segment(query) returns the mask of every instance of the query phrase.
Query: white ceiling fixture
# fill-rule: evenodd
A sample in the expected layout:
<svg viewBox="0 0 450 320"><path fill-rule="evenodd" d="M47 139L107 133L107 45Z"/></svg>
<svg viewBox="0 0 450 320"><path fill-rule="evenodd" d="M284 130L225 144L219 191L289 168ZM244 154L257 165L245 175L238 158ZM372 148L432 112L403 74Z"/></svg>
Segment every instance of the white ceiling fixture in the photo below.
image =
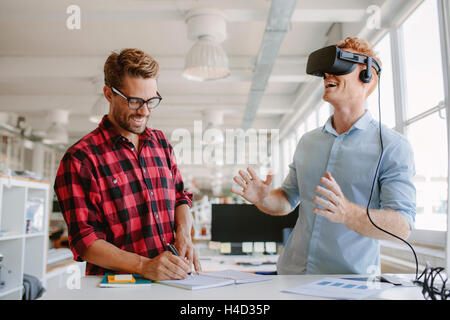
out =
<svg viewBox="0 0 450 320"><path fill-rule="evenodd" d="M222 79L228 77L230 74L228 58L220 44L226 39L226 23L224 14L221 11L213 9L195 9L189 11L185 18L187 25L188 38L196 42L190 50L185 58L185 66L183 76L189 80L202 81Z"/></svg>
<svg viewBox="0 0 450 320"><path fill-rule="evenodd" d="M58 110L53 110L49 113L48 117L50 124L49 128L47 129L45 138L43 140L44 143L51 144L68 144L69 140L68 132L66 128L69 121L69 110L56 109Z"/></svg>
<svg viewBox="0 0 450 320"><path fill-rule="evenodd" d="M89 121L96 124L99 124L103 117L105 115L109 113L109 104L103 94L98 97L98 98L93 106L91 110L91 113L89 117Z"/></svg>

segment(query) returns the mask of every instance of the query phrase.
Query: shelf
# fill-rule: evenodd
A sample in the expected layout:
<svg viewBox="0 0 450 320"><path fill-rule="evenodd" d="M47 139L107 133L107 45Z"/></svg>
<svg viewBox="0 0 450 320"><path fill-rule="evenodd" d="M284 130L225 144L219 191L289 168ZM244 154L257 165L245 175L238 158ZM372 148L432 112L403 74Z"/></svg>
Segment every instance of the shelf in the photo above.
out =
<svg viewBox="0 0 450 320"><path fill-rule="evenodd" d="M52 184L48 181L44 180L38 180L33 178L18 176L14 175L8 176L10 175L0 174L0 178L11 179L13 179L28 182L37 183Z"/></svg>
<svg viewBox="0 0 450 320"><path fill-rule="evenodd" d="M209 241L211 240L211 236L209 235L204 236L200 235L195 235L197 236L194 236L192 240L195 241Z"/></svg>
<svg viewBox="0 0 450 320"><path fill-rule="evenodd" d="M73 259L73 254L71 250L69 249L62 248L58 249L52 249L48 250L47 257L47 266L68 259Z"/></svg>
<svg viewBox="0 0 450 320"><path fill-rule="evenodd" d="M14 240L23 238L25 236L22 234L9 234L11 235L0 236L0 241L10 240Z"/></svg>
<svg viewBox="0 0 450 320"><path fill-rule="evenodd" d="M33 232L35 233L31 233L25 234L25 238L30 238L42 236L46 235L42 232Z"/></svg>
<svg viewBox="0 0 450 320"><path fill-rule="evenodd" d="M48 264L45 277L46 281L47 280L59 275L65 273L68 267L72 265L76 265L78 263L69 257L68 259L60 261L57 263L53 263L50 267Z"/></svg>
<svg viewBox="0 0 450 320"><path fill-rule="evenodd" d="M0 236L0 241L10 240L14 240L24 238L30 238L42 236L46 235L42 232L35 232L37 233L19 234L12 234L4 236Z"/></svg>
<svg viewBox="0 0 450 320"><path fill-rule="evenodd" d="M23 290L23 286L18 286L20 287L17 287L9 289L5 288L7 289L5 290L6 289L0 290L0 298L9 294L16 292L20 290Z"/></svg>
<svg viewBox="0 0 450 320"><path fill-rule="evenodd" d="M46 271L46 263L48 244L48 226L49 198L50 186L48 182L38 181L24 178L12 177L11 178L0 175L0 229L4 232L0 239L0 250L4 258L2 265L8 273L7 280L7 286L0 291L0 299L22 299L21 291L23 287L23 275L28 274L33 276L42 281L44 280ZM33 213L38 214L42 221L42 228L36 229L31 227L34 223L30 223L29 233L26 233L26 222Z"/></svg>

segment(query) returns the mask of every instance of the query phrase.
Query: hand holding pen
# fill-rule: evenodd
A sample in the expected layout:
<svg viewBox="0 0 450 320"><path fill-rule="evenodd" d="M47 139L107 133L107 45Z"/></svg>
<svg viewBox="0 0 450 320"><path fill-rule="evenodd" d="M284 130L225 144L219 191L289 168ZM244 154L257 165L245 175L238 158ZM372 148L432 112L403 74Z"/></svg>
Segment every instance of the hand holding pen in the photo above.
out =
<svg viewBox="0 0 450 320"><path fill-rule="evenodd" d="M166 244L169 249L171 252L173 254L178 257L180 257L180 256L176 248L172 244L168 243ZM189 272L188 275L191 275L191 272Z"/></svg>

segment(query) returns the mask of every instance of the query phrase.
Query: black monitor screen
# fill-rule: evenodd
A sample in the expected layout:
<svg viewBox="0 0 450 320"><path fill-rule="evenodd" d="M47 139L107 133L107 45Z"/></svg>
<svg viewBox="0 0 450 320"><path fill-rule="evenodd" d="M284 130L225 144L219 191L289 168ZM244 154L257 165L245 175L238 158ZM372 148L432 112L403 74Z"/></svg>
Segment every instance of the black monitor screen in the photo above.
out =
<svg viewBox="0 0 450 320"><path fill-rule="evenodd" d="M283 242L283 228L294 228L298 216L298 206L294 211L287 215L283 216L273 216L263 213L255 205L241 204L212 204L211 241L226 242Z"/></svg>

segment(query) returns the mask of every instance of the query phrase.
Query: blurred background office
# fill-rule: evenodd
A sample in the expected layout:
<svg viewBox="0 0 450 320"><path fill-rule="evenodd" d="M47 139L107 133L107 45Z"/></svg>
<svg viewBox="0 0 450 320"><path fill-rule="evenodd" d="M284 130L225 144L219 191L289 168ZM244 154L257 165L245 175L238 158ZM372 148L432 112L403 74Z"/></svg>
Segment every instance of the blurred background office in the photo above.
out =
<svg viewBox="0 0 450 320"><path fill-rule="evenodd" d="M383 64L381 83L381 121L407 137L414 150L416 166L417 211L415 227L410 239L417 251L421 271L427 261L436 266L448 266L449 257L445 249L448 238L448 106L450 80L449 75L449 3L444 0L248 0L197 0L49 1L1 0L0 8L0 298L17 299L23 296L23 274L33 275L49 290L64 284L69 266L83 264L74 262L67 243L67 231L53 192L53 182L61 158L67 148L95 128L109 107L103 95L103 64L111 51L129 47L140 48L153 56L162 66L157 88L164 100L152 114L148 126L162 130L174 146L186 188L195 194L192 212L194 218L193 239L202 257L213 255L259 256L259 262L275 270L274 262L296 220L296 211L283 221L258 219L262 215L229 190L238 171L251 165L263 178L271 169L274 173L273 188L279 187L286 175L297 143L303 134L324 124L333 111L330 105L322 100L323 79L307 75L305 70L308 54L317 49L337 42L348 36L364 38L373 44ZM412 273L415 269L413 257L408 248L399 242L381 241L381 267L383 272ZM243 145L226 142L227 130L237 133L239 129L248 134ZM376 91L366 105L374 118L378 119L378 97ZM255 143L262 148L256 158L251 154ZM251 261L239 258L242 265ZM242 221L255 221L251 226Z"/></svg>

